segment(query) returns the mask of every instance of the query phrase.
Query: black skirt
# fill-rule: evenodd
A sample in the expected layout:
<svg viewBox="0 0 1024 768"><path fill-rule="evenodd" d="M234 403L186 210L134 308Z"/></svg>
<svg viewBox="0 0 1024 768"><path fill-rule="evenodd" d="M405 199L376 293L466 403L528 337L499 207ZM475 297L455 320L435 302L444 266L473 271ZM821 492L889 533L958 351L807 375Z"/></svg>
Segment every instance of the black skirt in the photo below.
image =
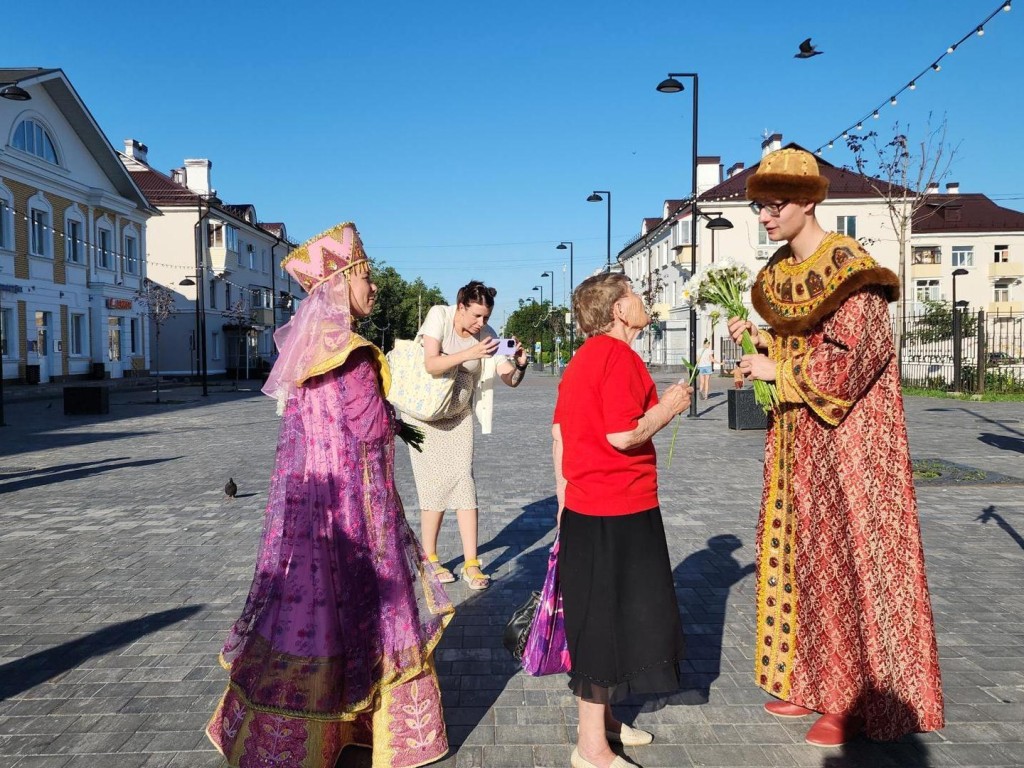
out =
<svg viewBox="0 0 1024 768"><path fill-rule="evenodd" d="M684 644L671 566L659 507L644 512L619 516L591 516L564 509L560 527L559 575L571 667L569 686L575 695L587 701L602 703L618 702L634 694L670 693L681 687L679 665L683 658Z"/></svg>

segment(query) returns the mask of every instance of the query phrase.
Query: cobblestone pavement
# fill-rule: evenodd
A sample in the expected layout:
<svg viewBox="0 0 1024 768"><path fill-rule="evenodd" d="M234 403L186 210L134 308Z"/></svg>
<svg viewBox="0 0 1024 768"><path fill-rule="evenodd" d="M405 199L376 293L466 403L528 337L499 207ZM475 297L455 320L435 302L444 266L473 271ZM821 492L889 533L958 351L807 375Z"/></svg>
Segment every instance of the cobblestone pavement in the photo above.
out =
<svg viewBox="0 0 1024 768"><path fill-rule="evenodd" d="M226 682L215 656L246 595L253 568L277 428L272 402L254 392L217 386L203 399L195 388L166 390L159 406L148 391L114 391L109 417L64 417L58 400L9 401L0 435L0 768L118 768L223 765L201 732ZM760 489L763 432L727 429L725 379L716 379L714 396L700 405L700 418L682 420L673 468L665 468L670 429L658 436L662 502L689 652L685 690L667 701L638 702L621 713L657 734L655 744L625 752L642 766L1024 766L1024 481L943 483L943 478L920 483L921 515L940 644L949 723L945 730L886 745L860 742L827 751L803 744L804 722L778 722L760 709L764 696L753 684L753 534ZM504 622L531 589L539 588L554 528L549 426L556 380L532 372L520 390L498 392L494 434L477 441L477 475L482 513L481 554L496 583L479 594L456 582L450 591L461 606L437 654L453 750L442 766L567 766L575 729L575 703L562 676L531 678L518 672L499 643ZM1024 405L911 398L908 402L914 455L1024 479ZM408 457L399 449L398 481L414 527L419 527ZM445 519L440 552L452 567L460 561L454 519ZM339 765L369 765L365 751L348 750ZM240 487L238 499L226 500L221 489L230 475Z"/></svg>

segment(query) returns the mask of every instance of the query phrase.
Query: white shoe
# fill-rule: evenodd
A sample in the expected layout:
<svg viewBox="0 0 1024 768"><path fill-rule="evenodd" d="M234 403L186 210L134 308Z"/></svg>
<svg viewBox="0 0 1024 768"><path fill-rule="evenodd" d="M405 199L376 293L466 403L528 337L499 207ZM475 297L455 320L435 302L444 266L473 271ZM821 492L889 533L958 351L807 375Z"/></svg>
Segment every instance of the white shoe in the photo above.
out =
<svg viewBox="0 0 1024 768"><path fill-rule="evenodd" d="M574 748L571 754L570 763L573 768L597 768L597 766L584 758L578 753L578 748ZM635 768L631 764L626 761L620 756L616 756L614 760L610 763L609 768Z"/></svg>
<svg viewBox="0 0 1024 768"><path fill-rule="evenodd" d="M614 742L622 744L624 746L640 746L650 744L653 740L653 734L644 730L635 728L623 723L619 732L606 730L606 737L609 742Z"/></svg>

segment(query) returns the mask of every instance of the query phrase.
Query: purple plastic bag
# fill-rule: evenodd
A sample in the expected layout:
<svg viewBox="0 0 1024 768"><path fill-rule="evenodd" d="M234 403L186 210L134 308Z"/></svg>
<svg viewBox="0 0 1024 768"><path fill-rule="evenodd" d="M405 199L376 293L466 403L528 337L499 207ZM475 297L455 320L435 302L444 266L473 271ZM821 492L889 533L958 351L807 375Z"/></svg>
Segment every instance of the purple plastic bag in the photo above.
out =
<svg viewBox="0 0 1024 768"><path fill-rule="evenodd" d="M522 657L522 668L530 675L539 676L568 672L571 665L566 638L561 594L558 575L558 562L559 540L557 535L550 552L547 572L544 582L539 603L530 628L529 635Z"/></svg>

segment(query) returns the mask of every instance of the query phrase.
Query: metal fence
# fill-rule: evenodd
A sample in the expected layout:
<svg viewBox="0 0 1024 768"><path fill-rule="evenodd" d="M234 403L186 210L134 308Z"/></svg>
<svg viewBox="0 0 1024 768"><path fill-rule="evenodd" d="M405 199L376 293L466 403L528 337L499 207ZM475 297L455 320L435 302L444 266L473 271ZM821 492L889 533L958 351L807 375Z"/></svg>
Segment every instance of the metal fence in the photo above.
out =
<svg viewBox="0 0 1024 768"><path fill-rule="evenodd" d="M973 393L990 392L1017 393L1024 392L1024 313L1001 314L962 310L956 317L949 308L936 307L931 310L908 313L902 343L902 379L904 386ZM719 339L719 360L723 371L728 372L742 353L738 345L728 338ZM899 319L894 315L892 321L894 335L898 337ZM955 384L959 368L959 387Z"/></svg>

